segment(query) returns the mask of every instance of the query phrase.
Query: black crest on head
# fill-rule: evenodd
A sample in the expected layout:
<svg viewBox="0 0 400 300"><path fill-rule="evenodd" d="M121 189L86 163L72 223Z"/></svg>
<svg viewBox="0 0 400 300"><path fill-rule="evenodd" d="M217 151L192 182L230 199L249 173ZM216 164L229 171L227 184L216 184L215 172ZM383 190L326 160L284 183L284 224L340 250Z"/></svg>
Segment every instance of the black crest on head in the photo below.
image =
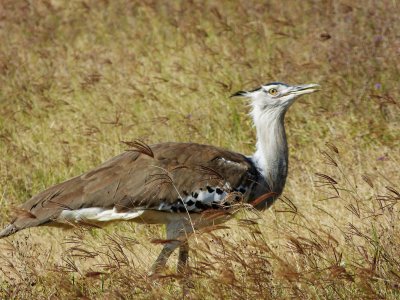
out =
<svg viewBox="0 0 400 300"><path fill-rule="evenodd" d="M280 82L269 82L271 83L267 83L262 86L277 85L282 85L286 87L288 87L288 85L284 83Z"/></svg>
<svg viewBox="0 0 400 300"><path fill-rule="evenodd" d="M230 98L235 97L241 96L245 96L246 95L246 91L239 91L235 93L230 96Z"/></svg>

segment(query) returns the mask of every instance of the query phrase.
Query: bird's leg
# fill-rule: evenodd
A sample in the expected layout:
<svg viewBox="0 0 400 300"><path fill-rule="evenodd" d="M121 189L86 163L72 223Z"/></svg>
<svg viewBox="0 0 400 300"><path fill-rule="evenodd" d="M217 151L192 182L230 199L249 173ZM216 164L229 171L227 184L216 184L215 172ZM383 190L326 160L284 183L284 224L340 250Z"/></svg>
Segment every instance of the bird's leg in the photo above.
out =
<svg viewBox="0 0 400 300"><path fill-rule="evenodd" d="M177 270L178 274L182 275L182 291L184 300L187 296L191 295L190 294L190 289L194 288L194 285L188 274L188 267L189 249L189 245L187 240L181 244L179 248L179 252Z"/></svg>
<svg viewBox="0 0 400 300"><path fill-rule="evenodd" d="M170 242L165 245L164 246L161 252L154 263L151 269L151 273L154 274L159 272L164 268L166 264L168 259L176 248L181 244L181 242L177 240L175 240Z"/></svg>
<svg viewBox="0 0 400 300"><path fill-rule="evenodd" d="M185 273L185 270L186 272L188 266L189 250L189 246L188 241L186 241L182 243L179 248L179 255L178 259L177 272L180 273Z"/></svg>
<svg viewBox="0 0 400 300"><path fill-rule="evenodd" d="M187 240L187 234L191 232L191 227L188 227L185 220L180 220L178 221L169 223L166 225L167 237L167 242L164 246L160 254L153 265L151 271L152 274L156 273L160 271L164 268L166 264L168 259L171 255L174 250L179 247L179 252L178 265L177 269L178 273L182 273L187 268L189 247Z"/></svg>
<svg viewBox="0 0 400 300"><path fill-rule="evenodd" d="M178 221L176 222L171 222L166 225L166 234L167 242L164 246L162 250L152 267L151 273L156 273L160 271L164 268L166 264L168 259L176 248L182 245L186 241L182 237L185 231L185 223L182 221Z"/></svg>

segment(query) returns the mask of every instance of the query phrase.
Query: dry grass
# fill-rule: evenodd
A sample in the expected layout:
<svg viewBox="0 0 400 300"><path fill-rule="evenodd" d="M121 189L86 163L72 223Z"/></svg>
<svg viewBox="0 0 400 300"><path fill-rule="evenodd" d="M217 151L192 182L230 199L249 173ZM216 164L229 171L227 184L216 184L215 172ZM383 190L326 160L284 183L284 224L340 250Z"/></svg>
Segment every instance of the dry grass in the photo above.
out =
<svg viewBox="0 0 400 300"><path fill-rule="evenodd" d="M227 98L231 92L270 81L297 83L318 82L324 87L322 93L302 98L286 115L291 161L287 186L283 196L272 209L260 215L245 211L227 224L232 229L203 233L192 244L191 272L194 286L189 295L194 299L265 299L272 298L349 299L398 299L400 295L399 169L400 111L399 97L400 59L400 37L399 2L394 0L370 1L261 1L188 1L164 3L155 1L9 1L0 2L0 224L6 224L13 208L44 188L87 170L126 148L122 142L139 138L151 143L167 141L189 141L213 144L249 154L254 150L255 137L245 103ZM15 299L157 299L176 299L182 292L173 268L175 257L165 278L148 278L147 270L161 248L149 241L163 237L162 228L122 223L105 229L66 231L42 228L27 230L0 242L0 298Z"/></svg>

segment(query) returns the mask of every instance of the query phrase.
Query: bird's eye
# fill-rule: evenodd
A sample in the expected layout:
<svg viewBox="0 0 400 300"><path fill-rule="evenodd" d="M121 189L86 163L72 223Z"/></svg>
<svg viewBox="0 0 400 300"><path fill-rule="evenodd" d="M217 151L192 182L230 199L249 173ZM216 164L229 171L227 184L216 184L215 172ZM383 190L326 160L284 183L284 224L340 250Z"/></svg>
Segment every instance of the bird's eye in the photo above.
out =
<svg viewBox="0 0 400 300"><path fill-rule="evenodd" d="M268 93L272 95L273 96L277 95L278 93L277 89L273 88L272 88L270 89L269 89Z"/></svg>

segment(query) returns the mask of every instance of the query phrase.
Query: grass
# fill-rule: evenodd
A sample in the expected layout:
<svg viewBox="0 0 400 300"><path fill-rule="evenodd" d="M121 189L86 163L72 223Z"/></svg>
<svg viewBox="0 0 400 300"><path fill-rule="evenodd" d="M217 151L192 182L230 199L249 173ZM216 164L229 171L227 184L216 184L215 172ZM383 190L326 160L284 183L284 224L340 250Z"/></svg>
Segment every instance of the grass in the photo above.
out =
<svg viewBox="0 0 400 300"><path fill-rule="evenodd" d="M230 93L271 81L294 83L320 83L324 91L301 99L291 108L286 119L290 148L289 178L283 196L270 210L261 214L245 211L226 224L230 229L201 233L197 242L192 241L191 273L194 287L189 293L192 299L285 299L295 297L314 299L399 299L400 284L399 173L400 108L399 104L400 50L397 1L269 1L265 3L257 1L185 1L165 3L154 1L5 1L0 4L0 224L8 223L13 208L44 188L88 170L125 149L124 141L140 138L147 142L188 141L217 145L250 155L254 151L255 135L245 102L227 99ZM120 223L102 230L29 229L0 242L0 299L176 299L181 292L179 278L174 272L175 255L165 276L156 280L149 278L147 273L161 246L152 244L151 240L164 237L162 227Z"/></svg>

